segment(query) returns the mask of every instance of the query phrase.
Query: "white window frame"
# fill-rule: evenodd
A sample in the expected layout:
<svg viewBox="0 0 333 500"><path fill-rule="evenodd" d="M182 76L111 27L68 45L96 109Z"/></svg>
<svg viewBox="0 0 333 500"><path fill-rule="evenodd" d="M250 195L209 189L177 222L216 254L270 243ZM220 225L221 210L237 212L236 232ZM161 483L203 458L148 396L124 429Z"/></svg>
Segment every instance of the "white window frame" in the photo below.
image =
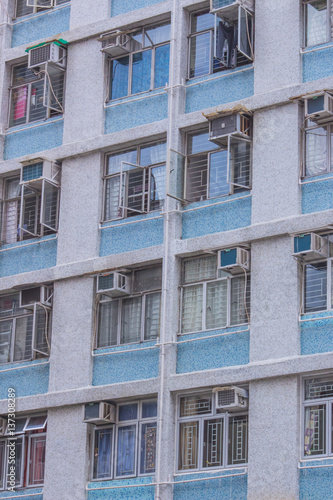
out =
<svg viewBox="0 0 333 500"><path fill-rule="evenodd" d="M321 175L333 172L333 167L331 170L331 164L333 153L331 145L331 141L333 144L333 121L329 122L318 125L312 122L308 118L305 121L306 126L304 127L303 132L303 161L302 178L312 177ZM326 170L323 172L311 174L307 174L306 171L307 166L306 161L307 135L306 133L319 128L326 128ZM310 124L307 125L308 121Z"/></svg>
<svg viewBox="0 0 333 500"><path fill-rule="evenodd" d="M332 267L333 257L328 257L330 258L315 260L310 262L302 263L302 274L303 278L302 295L302 305L303 303L302 312L304 314L314 314L332 310L333 309L332 300ZM305 301L306 297L306 266L314 264L319 264L321 263L326 263L327 265L326 274L327 272L327 278L326 301L326 308L314 311L305 311L306 305Z"/></svg>
<svg viewBox="0 0 333 500"><path fill-rule="evenodd" d="M177 395L176 418L177 423L176 428L177 435L176 438L176 445L175 474L190 474L194 472L206 472L227 469L242 468L247 467L248 462L241 464L228 464L229 426L229 419L233 417L244 416L249 417L249 412L243 410L232 412L224 412L218 413L215 406L215 396L209 391L198 391L194 393L193 392L184 393ZM223 422L223 438L222 461L222 466L203 467L204 422L211 420L219 420L220 418ZM180 445L180 432L181 424L198 420L198 450L197 454L198 466L197 468L179 469ZM181 398L188 397L192 396L205 397L211 397L211 412L209 413L180 417L180 410L181 406L180 402ZM249 420L247 420L247 438L249 431ZM248 452L248 440L247 442L247 454Z"/></svg>
<svg viewBox="0 0 333 500"><path fill-rule="evenodd" d="M58 0L50 0L51 5L49 6L39 6L37 5L33 6L29 6L33 8L33 12L28 14L20 15L22 16L17 16L18 5L18 1L16 1L15 10L15 18L13 19L19 19L23 17L42 12L51 10L58 6L62 5L66 3L70 3L70 0L65 0L67 1L58 4ZM29 2L36 3L39 1L37 0L28 0ZM23 0L23 4L27 4L27 0Z"/></svg>
<svg viewBox="0 0 333 500"><path fill-rule="evenodd" d="M156 424L156 430L157 428L157 417L149 417L143 418L142 413L142 407L143 403L156 402L157 406L157 399L146 399L138 401L128 401L117 405L116 412L116 423L111 425L95 426L93 434L92 447L93 455L95 450L96 430L112 429L112 434L110 458L111 462L110 466L111 476L103 478L94 478L94 455L92 459L91 470L91 481L105 481L129 478L150 476L154 475L156 471L147 473L140 473L141 467L141 457L142 425L151 423ZM118 434L118 429L130 426L135 426L136 437L135 438L134 466L135 470L135 474L131 475L117 475ZM137 404L137 418L130 420L119 420L119 407L128 404Z"/></svg>
<svg viewBox="0 0 333 500"><path fill-rule="evenodd" d="M307 4L311 3L314 1L312 0L302 0L303 6L303 23L304 21L303 31L304 35L303 36L303 48L317 47L316 46L318 45L307 45L307 21L308 23L307 16ZM332 30L331 13L332 4L331 6L331 0L326 0L327 10L327 32L326 34L327 38L325 42L322 42L322 44L332 42L331 28Z"/></svg>

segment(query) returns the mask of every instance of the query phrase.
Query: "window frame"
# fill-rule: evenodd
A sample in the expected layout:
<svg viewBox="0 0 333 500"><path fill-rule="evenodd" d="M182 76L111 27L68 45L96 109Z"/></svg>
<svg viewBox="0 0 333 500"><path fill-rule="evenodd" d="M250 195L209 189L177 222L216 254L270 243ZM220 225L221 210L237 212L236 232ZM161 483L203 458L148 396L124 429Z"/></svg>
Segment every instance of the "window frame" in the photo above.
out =
<svg viewBox="0 0 333 500"><path fill-rule="evenodd" d="M326 41L319 44L309 45L307 43L307 30L308 24L307 5L315 0L302 0L303 8L303 47L304 49L318 46L323 45L332 41L332 36L331 31L333 26L332 25L330 13L332 7L331 2L333 0L326 0L326 18L327 24Z"/></svg>
<svg viewBox="0 0 333 500"><path fill-rule="evenodd" d="M28 14L24 14L19 16L17 15L18 7L18 0L17 0L15 4L15 15L12 20L20 19L24 17L30 16L37 13L47 12L51 10L51 11L55 8L70 2L72 0L68 0L62 1L58 5L58 0L52 0L52 4L50 7L46 7L38 6L32 7L33 10L34 11ZM23 1L26 3L26 0Z"/></svg>
<svg viewBox="0 0 333 500"><path fill-rule="evenodd" d="M319 125L313 122L309 119L305 117L305 125L303 128L302 138L303 144L303 165L301 177L303 179L310 177L314 177L331 173L333 172L333 121L328 121ZM326 168L324 172L309 174L306 173L307 167L306 155L307 153L307 133L320 128L326 129Z"/></svg>

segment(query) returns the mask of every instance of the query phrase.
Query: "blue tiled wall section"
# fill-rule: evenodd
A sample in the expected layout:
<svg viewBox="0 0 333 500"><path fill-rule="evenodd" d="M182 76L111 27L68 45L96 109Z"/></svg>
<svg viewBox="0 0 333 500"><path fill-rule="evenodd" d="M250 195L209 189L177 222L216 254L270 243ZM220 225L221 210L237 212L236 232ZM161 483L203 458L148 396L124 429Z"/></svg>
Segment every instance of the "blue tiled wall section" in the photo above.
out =
<svg viewBox="0 0 333 500"><path fill-rule="evenodd" d="M225 477L200 481L181 483L182 480L198 479L208 477L213 477L213 475L203 474L187 474L182 476L178 476L175 478L174 493L173 499L176 500L232 500L247 500L247 476L242 469L239 472L234 470L232 471L233 477L225 471L216 472L214 475L218 476L225 475Z"/></svg>
<svg viewBox="0 0 333 500"><path fill-rule="evenodd" d="M322 175L326 180L319 181L320 176L318 180L311 183L307 183L302 185L302 213L304 214L322 211L327 210L333 208L333 175L331 179L327 179L329 174ZM305 180L308 182L308 179Z"/></svg>
<svg viewBox="0 0 333 500"><path fill-rule="evenodd" d="M333 500L333 467L324 467L322 462L315 463L315 468L300 468L300 477L299 500Z"/></svg>
<svg viewBox="0 0 333 500"><path fill-rule="evenodd" d="M182 224L182 235L183 239L192 238L209 234L231 230L251 225L251 196L245 196L241 193L242 197L238 196L230 197L228 202L218 204L218 200L209 200L202 202L189 205L186 209L201 207L197 210L183 211Z"/></svg>
<svg viewBox="0 0 333 500"><path fill-rule="evenodd" d="M57 251L57 238L53 236L51 237L44 237L39 239L29 240L9 245L4 245L0 250L0 277L2 277L19 274L26 272L52 267L56 265Z"/></svg>
<svg viewBox="0 0 333 500"><path fill-rule="evenodd" d="M115 16L146 7L159 3L164 0L111 0L111 16Z"/></svg>
<svg viewBox="0 0 333 500"><path fill-rule="evenodd" d="M163 120L167 118L168 108L168 98L167 93L160 89L159 93L153 93L148 97L141 99L138 97L126 100L119 105L107 107L105 115L105 134L112 133Z"/></svg>
<svg viewBox="0 0 333 500"><path fill-rule="evenodd" d="M147 476L137 478L116 480L110 481L92 482L88 484L88 500L154 500L154 486L139 486L142 485L148 485L153 482L153 477ZM126 486L131 486L134 485L138 485L138 487L134 487L126 488ZM119 486L123 486L123 488L119 488ZM102 488L108 488L106 489L100 489Z"/></svg>
<svg viewBox="0 0 333 500"><path fill-rule="evenodd" d="M317 318L315 321L305 321L300 323L301 345L301 355L329 352L333 351L333 319L324 316L332 316L331 312L326 313L319 313L312 315L306 315L303 319Z"/></svg>
<svg viewBox="0 0 333 500"><path fill-rule="evenodd" d="M303 53L303 82L313 81L333 75L333 46L329 46L320 50L312 51L307 52Z"/></svg>
<svg viewBox="0 0 333 500"><path fill-rule="evenodd" d="M249 349L250 335L249 331L240 332L222 336L217 336L213 338L204 338L208 335L216 335L226 332L217 330L198 334L188 335L180 337L180 341L185 341L177 346L177 373L184 373L205 370L230 366L244 365L249 363ZM235 328L233 329L228 329L227 332L238 330L240 329ZM195 339L201 339L189 342L185 340Z"/></svg>
<svg viewBox="0 0 333 500"><path fill-rule="evenodd" d="M38 126L28 126L31 128L23 128L25 127L11 129L5 136L4 160L20 157L26 155L31 154L61 146L63 139L63 120L54 121L50 120L41 124Z"/></svg>
<svg viewBox="0 0 333 500"><path fill-rule="evenodd" d="M155 215L151 214L143 217L137 216L137 223L132 223L133 218L130 218L128 225L123 221L111 223L106 223L104 227L101 230L100 252L100 256L104 256L126 252L159 245L163 243L163 217L151 219Z"/></svg>
<svg viewBox="0 0 333 500"><path fill-rule="evenodd" d="M254 72L252 66L250 69L239 72L233 70L218 77L215 76L203 77L190 82L186 90L186 113L188 113L223 104L235 101L249 97L254 94ZM192 84L199 81L201 84Z"/></svg>
<svg viewBox="0 0 333 500"><path fill-rule="evenodd" d="M39 359L41 360L30 361L19 363L14 363L2 365L0 367L0 399L8 399L8 388L14 388L16 392L16 397L32 396L39 394L43 394L48 391L49 373L49 364L47 359ZM17 369L9 370L12 368L19 368Z"/></svg>
<svg viewBox="0 0 333 500"><path fill-rule="evenodd" d="M96 353L106 352L104 356L95 356L93 364L93 386L104 385L139 380L144 380L154 378L158 376L159 368L159 348L149 349L145 349L145 347L151 347L155 344L150 342L143 344L134 344L96 351ZM139 351L125 352L128 350L141 348ZM113 353L118 350L118 354L106 354Z"/></svg>
<svg viewBox="0 0 333 500"><path fill-rule="evenodd" d="M48 38L58 34L69 30L70 18L70 5L66 5L66 6L52 10L48 12L43 12L38 15L28 16L24 18L20 18L13 24L12 39L12 47L14 47L36 41L44 38Z"/></svg>
<svg viewBox="0 0 333 500"><path fill-rule="evenodd" d="M16 490L13 492L5 491L1 491L0 494L0 499L8 498L9 499L14 498L12 499L19 500L43 500L43 489L39 488L31 488L27 489L24 489Z"/></svg>

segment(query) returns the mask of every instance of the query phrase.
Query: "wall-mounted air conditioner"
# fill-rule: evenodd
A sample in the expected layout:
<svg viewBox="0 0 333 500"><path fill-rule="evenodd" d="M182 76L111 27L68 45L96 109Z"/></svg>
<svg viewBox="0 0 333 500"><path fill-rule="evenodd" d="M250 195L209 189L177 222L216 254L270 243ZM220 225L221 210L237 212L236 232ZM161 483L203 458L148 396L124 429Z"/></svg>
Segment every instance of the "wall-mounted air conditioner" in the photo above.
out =
<svg viewBox="0 0 333 500"><path fill-rule="evenodd" d="M294 237L293 242L293 255L299 258L304 261L310 261L322 258L328 257L328 240L314 233L309 233L307 234L299 235Z"/></svg>
<svg viewBox="0 0 333 500"><path fill-rule="evenodd" d="M97 425L101 425L111 423L115 423L116 417L116 409L115 405L104 402L100 402L96 403L89 403L85 405L84 422Z"/></svg>
<svg viewBox="0 0 333 500"><path fill-rule="evenodd" d="M100 39L102 43L102 51L108 54L112 57L116 57L120 56L125 55L131 52L131 44L132 38L127 34L122 33L120 34L115 33L115 34L106 35L101 37Z"/></svg>
<svg viewBox="0 0 333 500"><path fill-rule="evenodd" d="M1 417L0 418L0 436L4 436L5 434L7 424L7 420L5 418Z"/></svg>
<svg viewBox="0 0 333 500"><path fill-rule="evenodd" d="M318 124L320 124L329 121L333 116L333 96L332 96L326 92L321 93L304 97L305 107L305 117Z"/></svg>
<svg viewBox="0 0 333 500"><path fill-rule="evenodd" d="M252 121L250 116L238 113L234 113L229 115L217 117L209 120L209 140L220 146L228 146L228 136L234 136L241 137L245 139L251 139L251 121Z"/></svg>
<svg viewBox="0 0 333 500"><path fill-rule="evenodd" d="M66 65L67 53L67 49L58 43L53 42L46 44L39 47L31 48L28 53L28 68L32 69L37 68L44 69L47 63L51 63L57 66L57 67L65 69Z"/></svg>
<svg viewBox="0 0 333 500"><path fill-rule="evenodd" d="M33 309L35 304L38 303L42 304L45 306L50 307L52 304L53 287L51 286L43 285L41 286L24 289L20 291L19 303L19 307L27 309Z"/></svg>
<svg viewBox="0 0 333 500"><path fill-rule="evenodd" d="M115 297L125 295L129 295L131 292L131 277L117 272L111 272L113 273L101 274L98 276L97 285L97 293L106 295L111 297Z"/></svg>
<svg viewBox="0 0 333 500"><path fill-rule="evenodd" d="M254 12L254 0L210 0L210 12L217 15L217 16L230 22L235 22L238 18L238 10L239 6L243 8L252 13Z"/></svg>
<svg viewBox="0 0 333 500"><path fill-rule="evenodd" d="M238 387L234 386L230 386L226 387L218 387L212 390L215 395L215 404L216 410L238 411L244 409L248 409L248 391Z"/></svg>
<svg viewBox="0 0 333 500"><path fill-rule="evenodd" d="M20 183L30 185L36 189L41 189L43 178L51 182L57 186L61 185L60 184L61 178L61 166L57 162L53 162L42 158L39 158L24 162L20 162L22 163L21 172Z"/></svg>
<svg viewBox="0 0 333 500"><path fill-rule="evenodd" d="M228 249L218 251L218 269L230 272L232 274L238 274L241 270L250 270L250 253L249 251L239 247Z"/></svg>

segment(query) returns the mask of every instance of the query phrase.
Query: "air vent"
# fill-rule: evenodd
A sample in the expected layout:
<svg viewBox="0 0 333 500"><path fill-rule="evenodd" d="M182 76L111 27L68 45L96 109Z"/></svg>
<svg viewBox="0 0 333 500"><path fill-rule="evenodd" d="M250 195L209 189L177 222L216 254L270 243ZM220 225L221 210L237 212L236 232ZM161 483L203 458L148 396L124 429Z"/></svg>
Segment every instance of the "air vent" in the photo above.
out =
<svg viewBox="0 0 333 500"><path fill-rule="evenodd" d="M241 409L246 409L248 406L248 391L234 386L227 386L229 387L216 388L212 391L215 395L215 405L217 410L237 411Z"/></svg>
<svg viewBox="0 0 333 500"><path fill-rule="evenodd" d="M84 422L96 425L101 425L109 423L115 423L116 413L116 409L115 405L104 402L97 403L90 403L85 405Z"/></svg>
<svg viewBox="0 0 333 500"><path fill-rule="evenodd" d="M126 275L121 274L117 272L111 272L113 273L102 274L98 276L97 293L107 295L113 297L125 295L129 295L131 292L131 277Z"/></svg>
<svg viewBox="0 0 333 500"><path fill-rule="evenodd" d="M47 63L51 63L61 68L66 68L66 49L58 43L53 42L41 46L29 49L28 67L31 69L38 67L42 69Z"/></svg>
<svg viewBox="0 0 333 500"><path fill-rule="evenodd" d="M309 233L307 234L299 235L294 237L293 242L293 255L298 258L305 262L328 257L328 240L314 233Z"/></svg>
<svg viewBox="0 0 333 500"><path fill-rule="evenodd" d="M218 253L218 269L221 270L227 271L233 274L237 274L243 270L250 270L250 253L249 251L239 247L234 248L221 250Z"/></svg>

